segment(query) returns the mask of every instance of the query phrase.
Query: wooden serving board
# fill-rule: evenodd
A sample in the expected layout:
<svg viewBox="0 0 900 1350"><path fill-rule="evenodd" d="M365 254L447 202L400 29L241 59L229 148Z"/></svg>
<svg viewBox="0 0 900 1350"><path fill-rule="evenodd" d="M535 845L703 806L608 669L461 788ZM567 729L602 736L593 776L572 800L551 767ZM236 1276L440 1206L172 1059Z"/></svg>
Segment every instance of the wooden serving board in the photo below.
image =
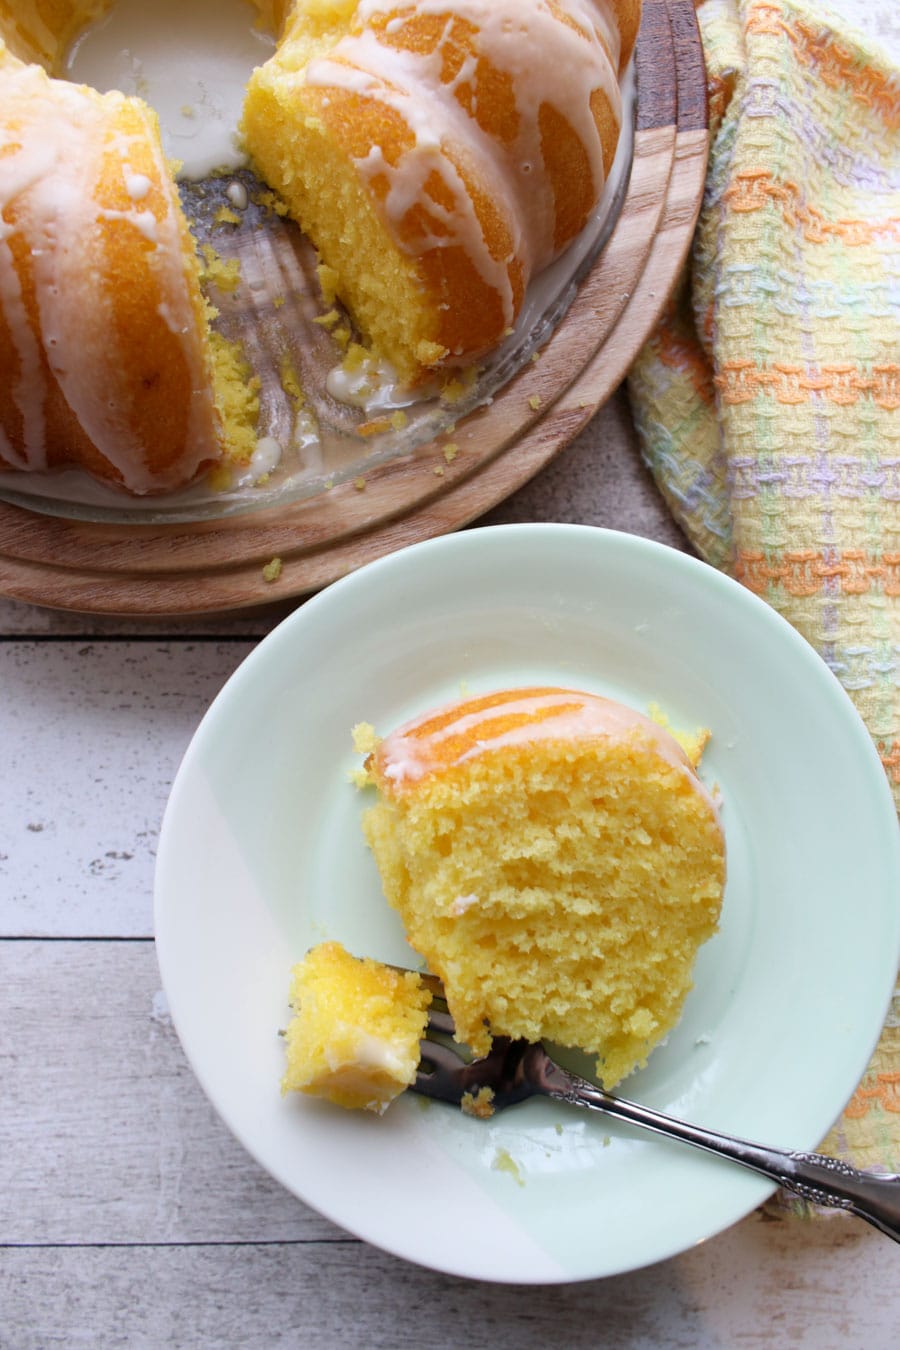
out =
<svg viewBox="0 0 900 1350"><path fill-rule="evenodd" d="M151 616L227 611L284 600L315 590L383 554L467 524L519 488L575 436L620 383L669 298L690 245L704 187L708 148L705 69L692 0L645 0L637 52L637 109L633 165L622 208L612 233L537 363L530 363L486 406L466 417L452 433L458 454L448 465L441 450L448 437L365 472L363 487L349 481L311 498L286 505L188 525L97 524L57 518L0 502L0 593L45 606L93 613ZM268 582L262 571L275 557L281 560L280 575Z"/></svg>

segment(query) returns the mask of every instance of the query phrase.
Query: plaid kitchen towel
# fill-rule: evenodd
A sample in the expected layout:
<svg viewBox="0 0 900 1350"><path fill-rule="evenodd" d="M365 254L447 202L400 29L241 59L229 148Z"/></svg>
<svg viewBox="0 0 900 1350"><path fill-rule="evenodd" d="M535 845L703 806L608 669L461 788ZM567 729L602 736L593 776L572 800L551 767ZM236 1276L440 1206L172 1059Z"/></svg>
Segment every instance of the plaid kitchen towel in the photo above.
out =
<svg viewBox="0 0 900 1350"><path fill-rule="evenodd" d="M700 554L774 605L820 653L851 696L871 733L900 806L900 74L862 40L824 20L822 8L789 0L703 0L697 8L707 65L711 134L708 180L689 265L666 315L629 374L629 392L644 454L675 516ZM900 990L876 1055L824 1148L859 1165L900 1170Z"/></svg>

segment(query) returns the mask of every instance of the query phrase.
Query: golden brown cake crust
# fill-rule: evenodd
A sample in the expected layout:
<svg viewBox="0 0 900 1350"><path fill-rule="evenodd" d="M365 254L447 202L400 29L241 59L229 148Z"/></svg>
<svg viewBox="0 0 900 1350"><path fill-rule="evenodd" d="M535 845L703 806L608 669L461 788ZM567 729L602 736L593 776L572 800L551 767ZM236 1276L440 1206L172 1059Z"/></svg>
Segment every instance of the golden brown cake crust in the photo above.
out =
<svg viewBox="0 0 900 1350"><path fill-rule="evenodd" d="M250 81L244 121L245 139L262 175L277 188L339 279L338 291L376 351L410 379L432 366L465 365L497 346L516 320L528 282L576 237L598 202L615 153L622 117L619 77L632 51L640 16L640 0L360 0L360 4L295 5L278 52ZM370 287L387 274L393 284L377 296Z"/></svg>

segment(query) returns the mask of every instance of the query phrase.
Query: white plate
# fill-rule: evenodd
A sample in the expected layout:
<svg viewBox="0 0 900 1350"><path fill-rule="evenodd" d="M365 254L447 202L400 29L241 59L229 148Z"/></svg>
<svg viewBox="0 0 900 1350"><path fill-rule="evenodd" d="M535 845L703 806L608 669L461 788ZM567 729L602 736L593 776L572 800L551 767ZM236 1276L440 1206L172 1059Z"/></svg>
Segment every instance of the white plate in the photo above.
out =
<svg viewBox="0 0 900 1350"><path fill-rule="evenodd" d="M817 1146L853 1091L877 1040L900 954L900 851L895 811L875 750L849 699L811 648L762 601L701 562L636 537L579 526L529 525L475 530L419 544L367 566L308 602L259 645L222 691L199 728L175 782L163 825L156 880L157 945L165 989L187 1056L216 1109L251 1154L293 1193L351 1232L404 1258L456 1275L523 1283L568 1281L622 1272L675 1254L738 1220L771 1193L771 1185L738 1167L572 1108L534 1100L483 1123L408 1094L379 1119L279 1093L289 968L312 943L333 936L358 953L411 961L358 828L363 799L348 782L351 725L365 719L381 730L461 692L544 682L580 686L643 708L657 701L677 726L714 731L702 771L722 792L730 868L721 931L702 951L682 1023L626 1088L637 1100L712 1127L786 1147Z"/></svg>

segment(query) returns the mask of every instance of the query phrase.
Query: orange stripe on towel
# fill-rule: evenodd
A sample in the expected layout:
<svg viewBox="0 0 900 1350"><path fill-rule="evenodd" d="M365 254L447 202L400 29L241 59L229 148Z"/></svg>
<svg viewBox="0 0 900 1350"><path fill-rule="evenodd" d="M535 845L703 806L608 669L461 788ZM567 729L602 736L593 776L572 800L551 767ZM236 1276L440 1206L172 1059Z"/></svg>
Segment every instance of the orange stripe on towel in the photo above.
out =
<svg viewBox="0 0 900 1350"><path fill-rule="evenodd" d="M772 204L780 208L784 220L792 228L801 228L804 238L811 242L819 243L838 237L849 246L866 245L881 237L900 239L900 218L892 217L871 221L849 219L829 220L817 208L802 202L800 189L791 180L777 181L768 169L758 168L739 171L724 194L724 199L735 213L749 213L761 210Z"/></svg>
<svg viewBox="0 0 900 1350"><path fill-rule="evenodd" d="M900 596L900 553L885 553L877 557L861 549L848 549L827 557L811 549L785 551L778 559L768 560L762 551L742 550L736 555L735 578L756 594L764 595L772 585L780 586L791 595L799 598L815 596L827 585L837 582L843 594L862 595L877 587L887 596Z"/></svg>
<svg viewBox="0 0 900 1350"><path fill-rule="evenodd" d="M888 411L900 410L900 363L875 364L866 373L852 363L824 363L816 368L793 363L775 362L768 366L758 366L749 358L723 362L714 380L725 404L735 405L751 401L760 393L768 394L782 404L801 404L818 396L841 406L852 406L862 397L870 397L876 405Z"/></svg>

